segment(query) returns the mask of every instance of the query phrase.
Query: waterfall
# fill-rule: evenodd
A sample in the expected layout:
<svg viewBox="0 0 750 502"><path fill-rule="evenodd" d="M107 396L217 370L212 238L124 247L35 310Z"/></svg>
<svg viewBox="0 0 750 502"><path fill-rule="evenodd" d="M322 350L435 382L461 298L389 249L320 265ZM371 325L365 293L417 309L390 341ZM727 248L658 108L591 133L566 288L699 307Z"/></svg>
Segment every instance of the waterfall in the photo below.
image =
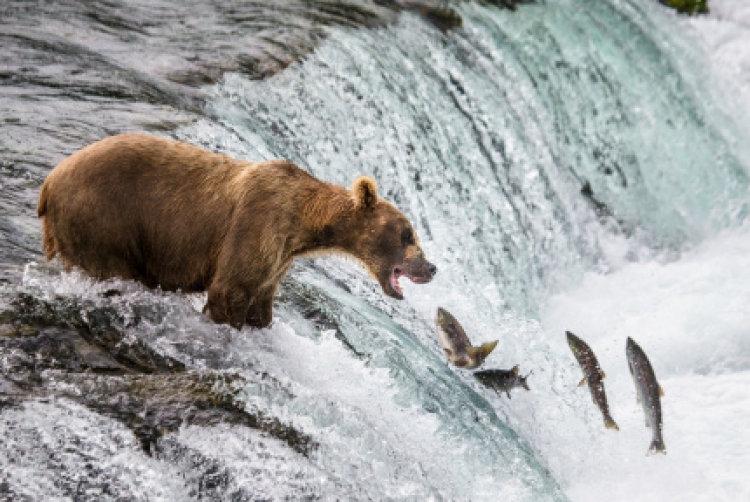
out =
<svg viewBox="0 0 750 502"><path fill-rule="evenodd" d="M639 479L669 482L649 495L663 501L678 492L682 475L695 476L683 489L707 482L695 448L682 447L701 433L697 422L677 418L680 410L700 415L699 394L723 383L737 390L750 381L750 348L744 338L747 284L750 144L743 137L746 118L728 86L711 78L707 55L692 27L656 3L632 0L560 0L523 5L513 12L471 2L458 5L463 28L443 34L412 13L403 13L394 25L373 29L336 28L314 53L271 78L257 81L233 72L207 88L209 117L177 129L177 138L248 160L288 158L321 179L347 186L361 173L375 176L382 197L394 203L413 223L428 258L439 267L435 280L426 286L403 283L406 301L389 300L357 264L337 257L297 261L280 292L271 329L238 331L209 323L199 312L206 297L157 292L115 281L127 293L107 301L126 316L152 308L152 317L130 328L131 335L194 368L268 376L277 386L249 385L240 392L245 406L279 418L310 435L320 447L306 459L265 439L227 427L183 427L168 442L146 486L161 486L188 463L180 448L189 447L228 469L236 486L251 486L261 470L279 481L257 488L268 497L439 500L587 500L611 486L613 498L633 496ZM516 390L510 400L480 386L468 372L447 365L435 335L434 318L439 305L457 316L474 342L501 341L484 368L522 367L532 391ZM646 461L647 436L624 358L624 338L632 335L648 351L665 391L665 442L678 453ZM567 328L590 341L609 377L605 381L620 432L607 431L586 390L575 387L582 375L563 339ZM107 287L76 273L51 276L38 266L28 266L23 286L39 295L70 295L98 302ZM738 410L725 401L716 406L734 418ZM724 495L736 494L730 472ZM102 438L99 448L117 450ZM73 410L83 422L87 411Z"/></svg>

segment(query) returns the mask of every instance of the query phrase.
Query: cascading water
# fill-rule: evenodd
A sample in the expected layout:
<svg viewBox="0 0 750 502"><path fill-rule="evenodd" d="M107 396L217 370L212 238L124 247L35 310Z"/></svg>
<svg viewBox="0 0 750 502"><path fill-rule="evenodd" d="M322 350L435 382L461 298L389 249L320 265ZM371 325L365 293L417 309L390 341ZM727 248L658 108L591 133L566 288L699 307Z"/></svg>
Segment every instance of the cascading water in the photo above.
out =
<svg viewBox="0 0 750 502"><path fill-rule="evenodd" d="M733 109L722 86L708 86L701 53L674 26L687 28L654 2L591 0L524 5L512 13L470 3L459 6L464 28L444 36L412 14L403 14L395 26L374 30L336 30L312 56L270 79L256 82L232 73L207 90L212 117L176 131L179 138L246 159L288 158L326 181L347 185L359 174L372 174L379 182L380 194L408 214L439 273L430 285L405 285L406 302L389 301L357 265L337 257L297 263L276 306L276 324L268 330L239 332L210 324L199 314L203 299L148 291L133 284L97 284L75 273L59 277L35 266L27 267L23 287L37 296L65 295L113 306L126 317L136 310L156 309L152 317L129 328L133 336L192 367L270 376L286 391L251 385L240 394L248 407L277 416L311 436L320 446L308 459L284 450L272 441L228 427L184 428L163 440L161 459L149 459L145 487L156 498L184 499L174 475L191 476L190 462L181 452L188 447L230 471L233 485L265 497L510 500L596 499L606 489L612 498L739 498L749 490L730 467L714 480L706 474L700 446L728 442L733 432L706 432L697 421L710 419L697 402L701 394L727 384L746 403L750 348L743 337L746 259L750 148L742 140L742 111ZM453 312L475 342L501 340L485 367L532 369L531 392L517 391L510 401L478 386L469 373L446 366L432 324L438 305ZM644 458L649 439L625 363L624 339L632 335L648 352L667 395L664 401L667 457ZM606 430L586 391L575 387L581 375L563 339L566 328L590 341L609 377L605 382L620 433ZM143 475L125 433L116 428L113 438L94 438L88 453L98 461L116 454L101 470L130 478ZM23 426L24 415L5 414L0 427L29 442L55 428L47 423ZM52 479L31 455L15 463L13 470L44 479L28 493L54 493ZM745 435L736 449L725 445L714 459L748 465ZM76 417L64 434L81 438L92 413L66 403ZM733 428L740 406L716 396L714 404ZM121 297L101 298L113 285L125 292ZM31 413L55 415L49 404Z"/></svg>

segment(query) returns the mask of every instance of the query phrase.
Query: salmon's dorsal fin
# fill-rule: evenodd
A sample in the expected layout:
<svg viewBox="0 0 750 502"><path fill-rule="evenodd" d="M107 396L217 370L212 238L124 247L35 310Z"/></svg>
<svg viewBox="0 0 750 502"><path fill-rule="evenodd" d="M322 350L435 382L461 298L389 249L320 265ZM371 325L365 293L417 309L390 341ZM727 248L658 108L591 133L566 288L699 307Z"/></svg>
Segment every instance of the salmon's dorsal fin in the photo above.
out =
<svg viewBox="0 0 750 502"><path fill-rule="evenodd" d="M600 369L599 372L601 379L605 379L606 377L606 373L604 371Z"/></svg>
<svg viewBox="0 0 750 502"><path fill-rule="evenodd" d="M584 386L587 382L587 379L584 377L578 384L577 386L580 387Z"/></svg>
<svg viewBox="0 0 750 502"><path fill-rule="evenodd" d="M659 384L657 382L658 392L660 397L664 397L665 394L663 390Z"/></svg>
<svg viewBox="0 0 750 502"><path fill-rule="evenodd" d="M515 365L511 370L511 373L515 376L517 376L519 373L519 365Z"/></svg>

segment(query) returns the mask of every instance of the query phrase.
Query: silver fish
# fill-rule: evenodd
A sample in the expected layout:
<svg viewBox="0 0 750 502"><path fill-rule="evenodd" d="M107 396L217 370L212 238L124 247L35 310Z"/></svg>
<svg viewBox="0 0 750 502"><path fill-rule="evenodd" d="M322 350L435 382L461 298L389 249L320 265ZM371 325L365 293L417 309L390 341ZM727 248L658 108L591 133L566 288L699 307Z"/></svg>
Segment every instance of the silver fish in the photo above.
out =
<svg viewBox="0 0 750 502"><path fill-rule="evenodd" d="M505 392L508 398L511 399L510 391L517 387L522 387L529 391L530 389L526 380L531 373L524 376L519 375L519 366L517 365L510 370L495 369L478 371L473 373L474 377L478 379L483 385L494 390L499 394Z"/></svg>
<svg viewBox="0 0 750 502"><path fill-rule="evenodd" d="M456 319L448 312L439 306L437 313L436 326L440 343L447 356L448 360L456 366L462 368L473 369L482 365L487 357L494 349L497 345L498 341L485 343L478 347L474 347L463 329Z"/></svg>
<svg viewBox="0 0 750 502"><path fill-rule="evenodd" d="M578 385L580 387L587 383L594 403L598 406L603 416L605 427L609 429L619 430L618 426L610 415L608 404L604 387L603 380L606 376L600 367L597 359L593 351L585 342L569 331L566 331L567 339L569 345L574 355L578 361L584 373L584 377Z"/></svg>
<svg viewBox="0 0 750 502"><path fill-rule="evenodd" d="M633 339L628 336L626 350L628 364L637 392L637 399L642 405L645 414L646 426L652 429L652 440L647 455L658 453L666 454L666 448L663 438L662 410L660 400L664 393L657 381L652 366L644 351Z"/></svg>

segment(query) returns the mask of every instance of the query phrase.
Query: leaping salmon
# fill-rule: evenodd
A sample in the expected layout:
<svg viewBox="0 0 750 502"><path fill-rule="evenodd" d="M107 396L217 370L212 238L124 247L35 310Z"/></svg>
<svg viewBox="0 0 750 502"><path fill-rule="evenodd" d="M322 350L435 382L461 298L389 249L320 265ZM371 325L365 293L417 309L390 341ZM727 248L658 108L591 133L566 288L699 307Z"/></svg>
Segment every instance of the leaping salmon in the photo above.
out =
<svg viewBox="0 0 750 502"><path fill-rule="evenodd" d="M660 398L664 393L657 381L652 366L644 351L631 337L627 338L626 352L629 369L636 388L638 402L642 404L646 421L646 426L652 428L652 440L647 455L658 453L666 454L666 448L663 438L663 431L662 412Z"/></svg>
<svg viewBox="0 0 750 502"><path fill-rule="evenodd" d="M473 374L476 379L485 386L494 390L499 394L505 392L508 398L511 399L510 391L517 387L522 387L529 391L530 389L526 380L531 373L524 376L519 375L519 366L517 365L510 370L494 369L478 371Z"/></svg>
<svg viewBox="0 0 750 502"><path fill-rule="evenodd" d="M573 353L580 365L584 373L584 377L578 385L580 387L587 383L594 403L598 406L603 416L605 427L609 429L619 430L618 426L610 414L603 382L606 375L602 370L594 353L588 344L572 333L566 330L567 340L569 345Z"/></svg>
<svg viewBox="0 0 750 502"><path fill-rule="evenodd" d="M453 363L457 367L469 369L474 369L482 365L487 357L494 349L497 345L498 341L485 343L478 347L473 347L463 328L451 314L441 307L439 307L437 312L436 325L440 343L449 361Z"/></svg>

